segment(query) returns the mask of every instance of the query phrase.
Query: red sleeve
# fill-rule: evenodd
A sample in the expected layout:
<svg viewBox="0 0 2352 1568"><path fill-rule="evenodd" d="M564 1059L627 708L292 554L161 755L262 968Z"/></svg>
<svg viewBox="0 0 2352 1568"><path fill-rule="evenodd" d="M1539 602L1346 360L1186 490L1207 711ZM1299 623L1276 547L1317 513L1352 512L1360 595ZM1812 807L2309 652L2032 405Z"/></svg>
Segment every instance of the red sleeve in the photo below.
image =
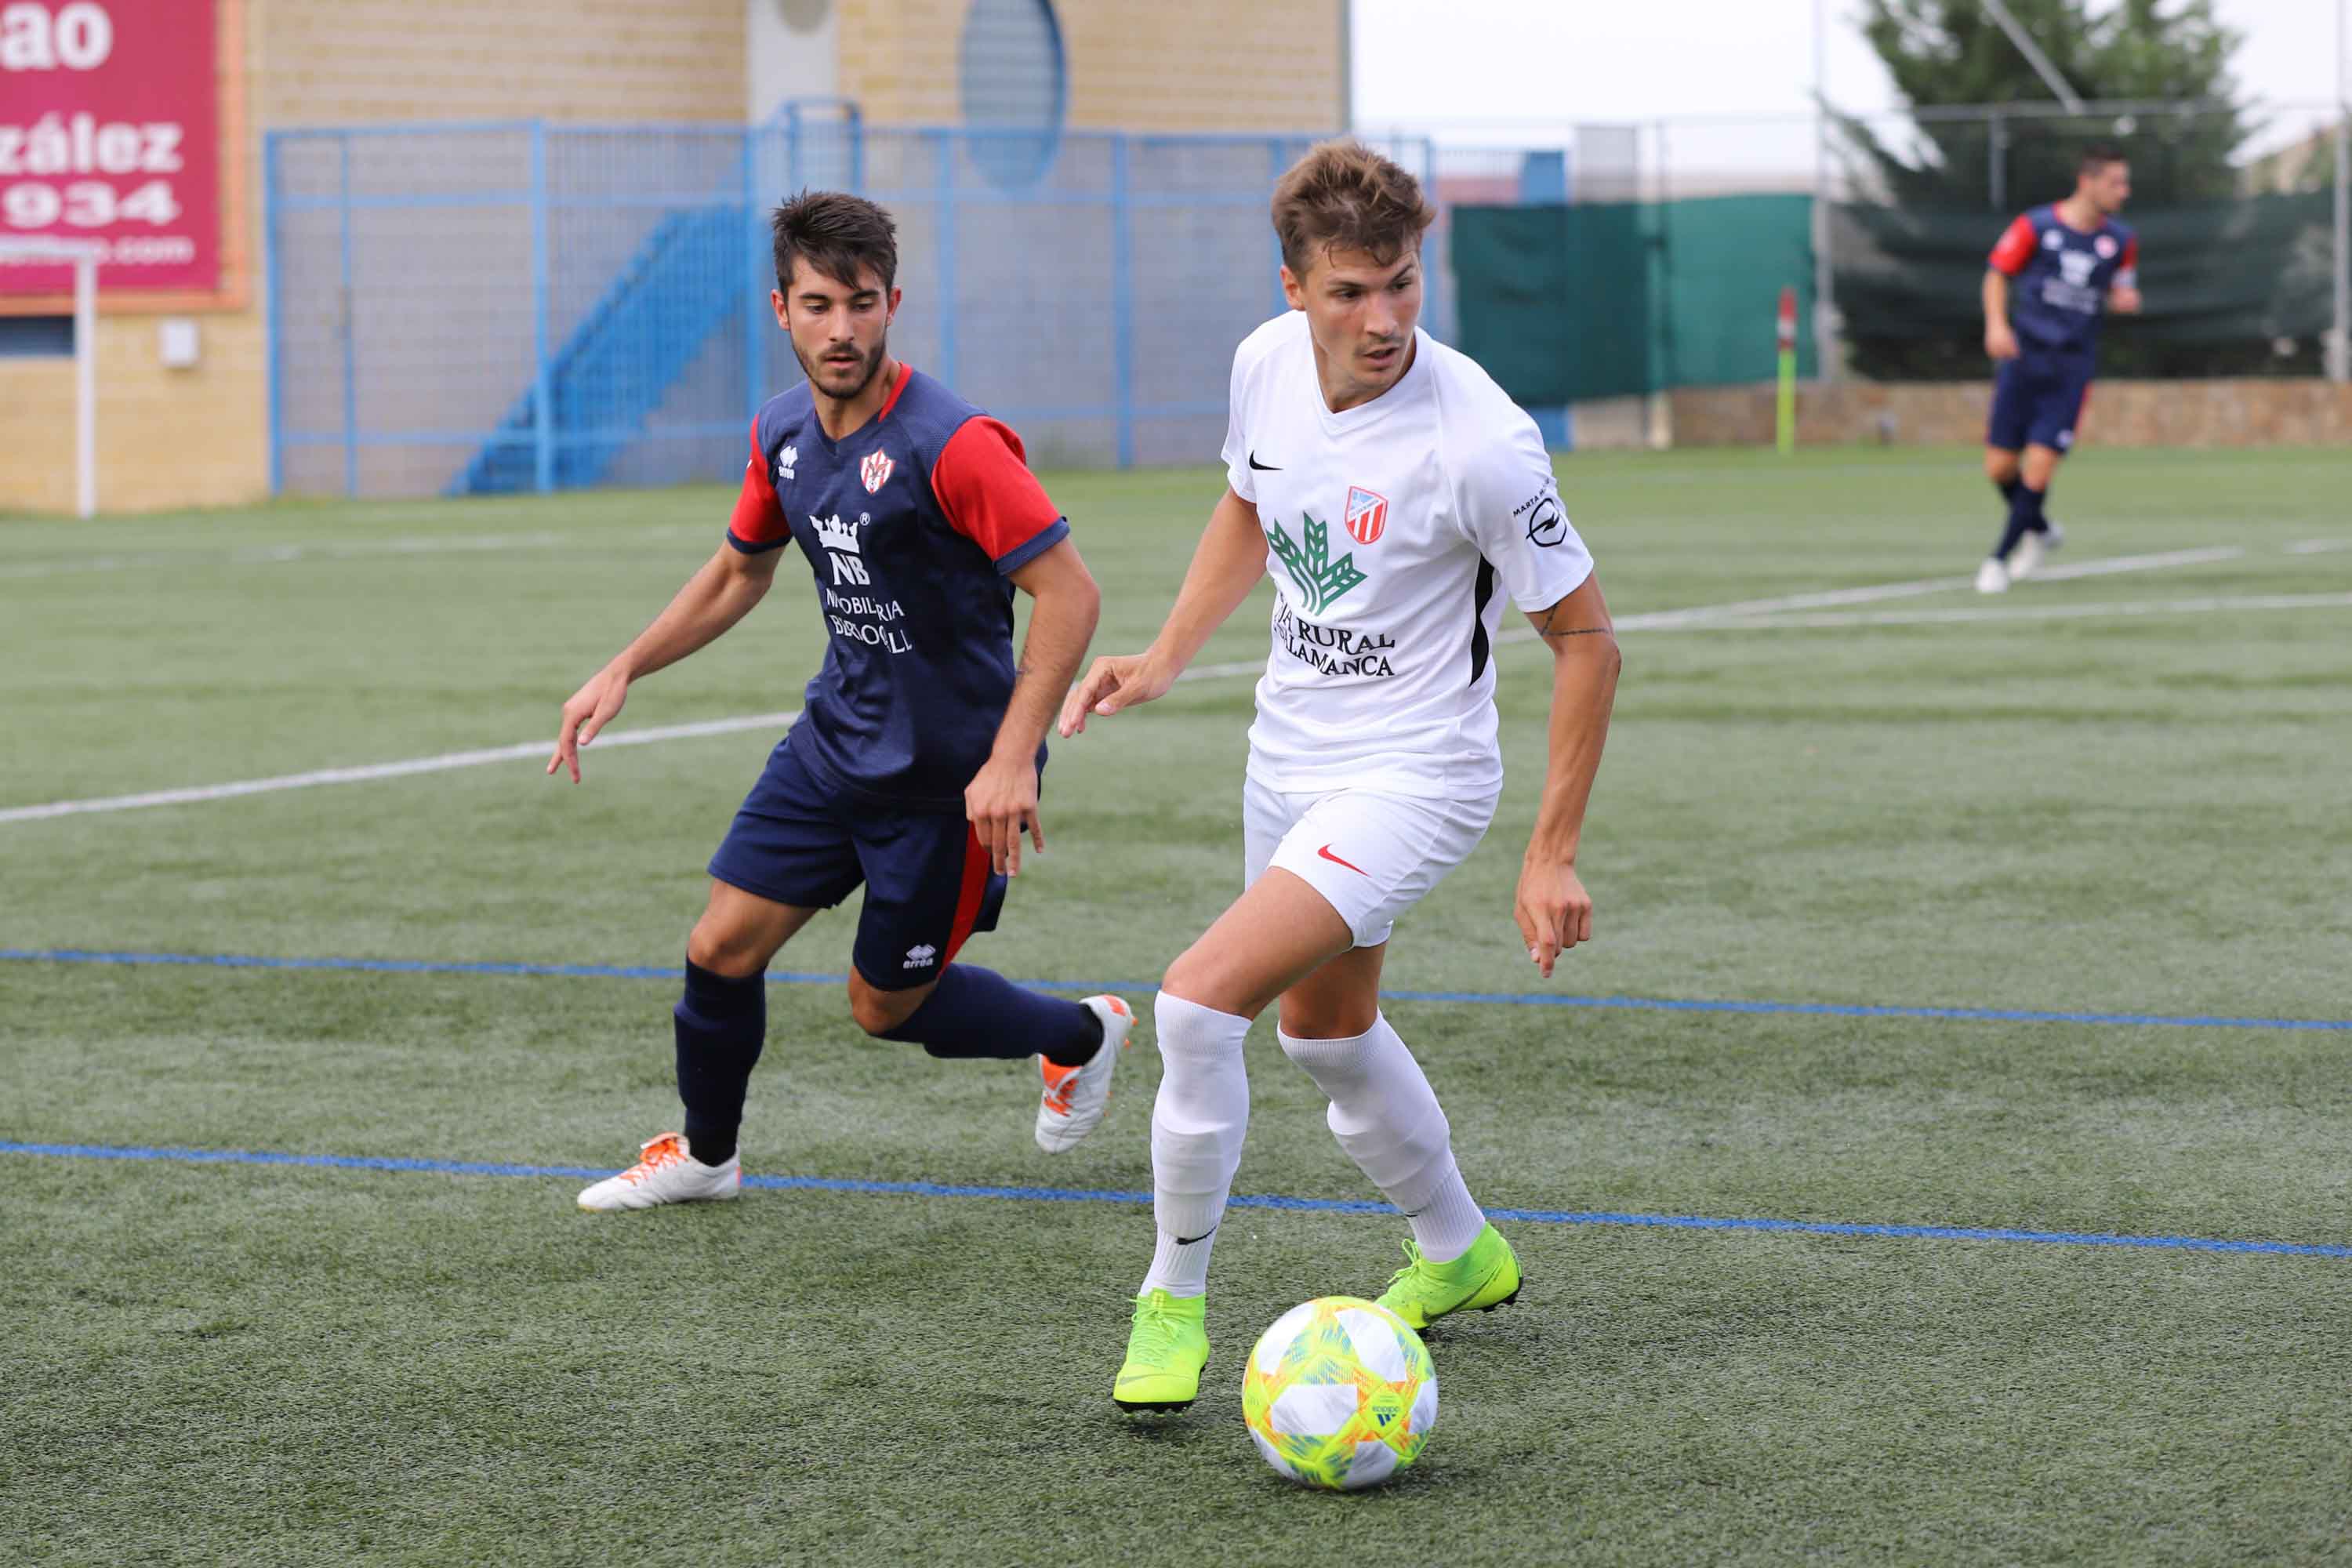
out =
<svg viewBox="0 0 2352 1568"><path fill-rule="evenodd" d="M767 471L765 455L760 447L756 417L751 432L751 448L741 489L730 519L728 533L729 542L747 553L759 553L779 547L790 540L790 529Z"/></svg>
<svg viewBox="0 0 2352 1568"><path fill-rule="evenodd" d="M2022 270L2032 256L2037 241L2037 236L2030 216L2021 215L2005 232L1989 256L1989 266L2012 278Z"/></svg>
<svg viewBox="0 0 2352 1568"><path fill-rule="evenodd" d="M2126 242L2119 270L2123 274L2128 275L2135 272L2137 265L2139 251L2137 237L2135 235Z"/></svg>
<svg viewBox="0 0 2352 1568"><path fill-rule="evenodd" d="M951 526L982 546L1002 574L1010 574L1067 536L1067 523L1026 466L1023 446L1015 433L998 420L982 416L967 420L949 439L933 463L930 486Z"/></svg>

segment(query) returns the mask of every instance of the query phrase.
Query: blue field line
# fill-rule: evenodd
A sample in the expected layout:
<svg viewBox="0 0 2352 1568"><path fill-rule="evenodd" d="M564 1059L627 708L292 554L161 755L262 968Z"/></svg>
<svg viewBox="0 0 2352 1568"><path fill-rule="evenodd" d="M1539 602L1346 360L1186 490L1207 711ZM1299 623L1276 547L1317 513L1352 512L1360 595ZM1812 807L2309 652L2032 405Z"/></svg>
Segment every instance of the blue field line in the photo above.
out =
<svg viewBox="0 0 2352 1568"><path fill-rule="evenodd" d="M1385 1000L1484 1005L1721 1014L2284 1030L2352 1032L2352 1021L2269 1017L1633 997L1533 993L1384 990ZM681 972L675 966L443 961L0 948L0 961L406 973L676 980ZM1157 981L1021 980L1016 984L1047 992L1150 994L1157 990ZM767 978L775 984L842 984L845 974L771 971Z"/></svg>
<svg viewBox="0 0 2352 1568"><path fill-rule="evenodd" d="M1768 1218L1649 1215L1611 1212L1489 1208L1488 1217L1507 1222L1916 1239L2020 1242L2051 1245L2352 1258L2352 1246L2186 1237L1908 1225L1800 1221ZM52 1158L287 1167L536 1178L603 1179L610 1171L585 1167L408 1158L299 1154L259 1151L26 1142L0 1140L0 1152ZM974 1199L1149 1205L1150 1192L784 1176L745 1175L741 1185L753 1189ZM1235 1194L1228 1207L1360 1215L1394 1215L1398 1211L1383 1202Z"/></svg>

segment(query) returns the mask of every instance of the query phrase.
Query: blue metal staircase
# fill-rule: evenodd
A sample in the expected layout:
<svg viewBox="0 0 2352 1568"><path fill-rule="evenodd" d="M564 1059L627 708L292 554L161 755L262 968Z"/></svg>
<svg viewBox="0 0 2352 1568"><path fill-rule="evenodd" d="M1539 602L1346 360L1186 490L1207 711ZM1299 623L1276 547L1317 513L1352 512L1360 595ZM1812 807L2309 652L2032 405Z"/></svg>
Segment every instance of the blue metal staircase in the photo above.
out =
<svg viewBox="0 0 2352 1568"><path fill-rule="evenodd" d="M567 489L597 484L618 454L643 433L648 418L717 331L741 319L747 216L742 206L718 205L671 213L656 226L551 359L545 382L549 391L554 487ZM534 384L513 402L494 435L444 489L449 495L530 491L537 485L538 394Z"/></svg>

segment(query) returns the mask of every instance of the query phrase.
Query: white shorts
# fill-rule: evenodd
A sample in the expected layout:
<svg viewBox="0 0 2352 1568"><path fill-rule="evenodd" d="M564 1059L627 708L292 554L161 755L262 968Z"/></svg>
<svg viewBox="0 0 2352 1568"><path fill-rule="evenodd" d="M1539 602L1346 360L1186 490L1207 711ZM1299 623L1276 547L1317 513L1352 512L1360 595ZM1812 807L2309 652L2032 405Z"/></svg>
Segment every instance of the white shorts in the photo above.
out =
<svg viewBox="0 0 2352 1568"><path fill-rule="evenodd" d="M1462 802L1354 790L1285 795L1247 777L1244 785L1245 885L1254 885L1270 867L1278 867L1307 880L1345 920L1358 947L1378 946L1390 939L1395 920L1431 890L1474 851L1491 822L1499 793Z"/></svg>

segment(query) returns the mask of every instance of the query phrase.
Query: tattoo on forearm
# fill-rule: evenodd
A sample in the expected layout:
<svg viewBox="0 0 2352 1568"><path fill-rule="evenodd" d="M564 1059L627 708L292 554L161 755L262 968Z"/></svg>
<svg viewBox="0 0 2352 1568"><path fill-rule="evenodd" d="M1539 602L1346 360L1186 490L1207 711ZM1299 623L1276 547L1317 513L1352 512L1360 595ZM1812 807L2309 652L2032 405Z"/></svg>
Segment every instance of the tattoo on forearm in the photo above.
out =
<svg viewBox="0 0 2352 1568"><path fill-rule="evenodd" d="M1554 611L1548 611L1535 627L1540 636L1548 639L1561 639L1577 637L1611 634L1614 629L1608 625L1598 626L1556 626L1553 621Z"/></svg>

